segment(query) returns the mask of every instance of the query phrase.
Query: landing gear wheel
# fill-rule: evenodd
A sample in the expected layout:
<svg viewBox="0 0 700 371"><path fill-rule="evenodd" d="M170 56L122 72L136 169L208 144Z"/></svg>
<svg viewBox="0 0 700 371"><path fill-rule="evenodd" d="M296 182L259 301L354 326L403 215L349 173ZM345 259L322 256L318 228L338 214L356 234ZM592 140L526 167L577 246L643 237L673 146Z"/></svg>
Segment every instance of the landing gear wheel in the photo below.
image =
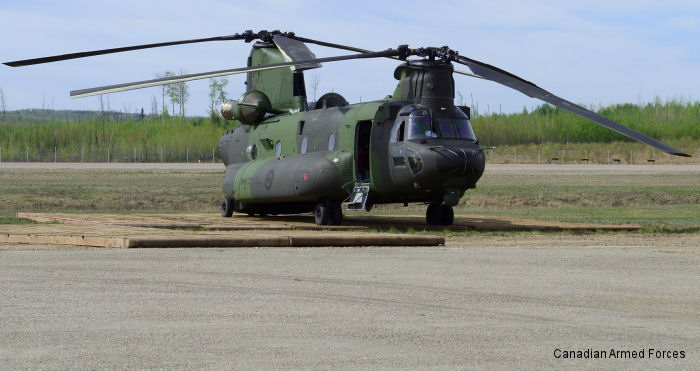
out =
<svg viewBox="0 0 700 371"><path fill-rule="evenodd" d="M441 225L442 214L441 209L441 204L430 204L427 209L426 214L426 222L428 226Z"/></svg>
<svg viewBox="0 0 700 371"><path fill-rule="evenodd" d="M453 209L450 205L442 204L430 204L427 209L426 214L426 222L428 226L448 226L453 224L454 220L454 213Z"/></svg>
<svg viewBox="0 0 700 371"><path fill-rule="evenodd" d="M231 217L234 210L234 200L230 198L225 198L221 206L221 215L224 217Z"/></svg>
<svg viewBox="0 0 700 371"><path fill-rule="evenodd" d="M315 207L314 213L315 223L318 225L328 225L330 220L330 210L328 206L325 202L318 202Z"/></svg>
<svg viewBox="0 0 700 371"><path fill-rule="evenodd" d="M342 217L343 217L341 205L339 202L330 202L331 215L331 219L330 224L333 225L341 225L342 221Z"/></svg>
<svg viewBox="0 0 700 371"><path fill-rule="evenodd" d="M441 225L445 226L449 226L453 224L454 222L454 212L452 206L446 204L441 206Z"/></svg>
<svg viewBox="0 0 700 371"><path fill-rule="evenodd" d="M319 201L316 205L314 212L315 223L318 225L339 225L342 221L342 212L340 204L341 203L329 201Z"/></svg>

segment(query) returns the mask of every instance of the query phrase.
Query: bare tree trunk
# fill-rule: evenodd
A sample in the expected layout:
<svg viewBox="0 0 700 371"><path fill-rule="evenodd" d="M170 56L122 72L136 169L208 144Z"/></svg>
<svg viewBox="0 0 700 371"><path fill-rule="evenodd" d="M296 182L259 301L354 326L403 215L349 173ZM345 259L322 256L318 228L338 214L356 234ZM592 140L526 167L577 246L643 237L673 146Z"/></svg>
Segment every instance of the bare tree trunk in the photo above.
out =
<svg viewBox="0 0 700 371"><path fill-rule="evenodd" d="M311 77L311 81L310 83L313 93L313 101L316 102L316 100L317 90L320 83L320 76L318 73L314 73Z"/></svg>
<svg viewBox="0 0 700 371"><path fill-rule="evenodd" d="M6 104L5 99L4 92L1 87L0 90L0 105L2 108L2 121L5 121L6 109Z"/></svg>

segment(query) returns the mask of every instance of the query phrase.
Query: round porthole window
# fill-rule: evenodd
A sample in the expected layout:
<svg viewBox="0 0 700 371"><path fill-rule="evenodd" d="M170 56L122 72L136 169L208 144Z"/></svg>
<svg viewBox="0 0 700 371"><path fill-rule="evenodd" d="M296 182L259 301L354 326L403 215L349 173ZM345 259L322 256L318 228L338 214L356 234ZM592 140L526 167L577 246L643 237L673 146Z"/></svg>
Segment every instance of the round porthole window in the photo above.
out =
<svg viewBox="0 0 700 371"><path fill-rule="evenodd" d="M308 146L308 142L307 137L303 137L301 143L300 148L300 152L301 154L305 154L307 152Z"/></svg>
<svg viewBox="0 0 700 371"><path fill-rule="evenodd" d="M257 149L256 145L249 145L246 149L247 157L251 160L255 160L257 156Z"/></svg>
<svg viewBox="0 0 700 371"><path fill-rule="evenodd" d="M335 136L332 132L332 134L330 134L328 141L328 149L329 151L333 151L335 147Z"/></svg>
<svg viewBox="0 0 700 371"><path fill-rule="evenodd" d="M275 155L278 157L280 157L282 153L282 143L279 139L276 143L275 148Z"/></svg>

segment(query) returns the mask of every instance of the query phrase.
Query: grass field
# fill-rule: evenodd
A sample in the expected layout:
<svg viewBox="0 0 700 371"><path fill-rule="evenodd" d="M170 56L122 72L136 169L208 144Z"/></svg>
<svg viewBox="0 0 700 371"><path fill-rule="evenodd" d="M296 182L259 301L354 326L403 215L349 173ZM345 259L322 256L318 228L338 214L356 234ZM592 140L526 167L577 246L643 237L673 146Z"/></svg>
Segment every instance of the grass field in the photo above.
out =
<svg viewBox="0 0 700 371"><path fill-rule="evenodd" d="M700 169L665 171L669 167L655 166L628 167L624 166L564 168L558 171L556 166L489 166L477 189L469 190L455 210L456 214L475 214L577 222L632 223L643 225L647 231L678 232L700 232ZM101 169L70 169L60 170L38 169L5 169L0 170L0 223L22 223L15 216L17 212L144 213L218 213L222 197L221 186L224 171L207 170ZM415 204L404 208L400 205L381 205L372 210L373 214L423 214L426 206Z"/></svg>
<svg viewBox="0 0 700 371"><path fill-rule="evenodd" d="M507 216L558 221L612 223L619 224L630 223L643 225L647 231L692 232L700 231L700 168L695 167L693 171L668 171L654 170L653 166L635 167L641 171L633 171L624 166L602 166L591 168L580 166L580 170L556 170L557 166L543 166L541 171L537 166L489 166L476 189L468 191L455 210L455 214L477 214L497 216ZM390 213L405 212L422 213L425 206L409 205L410 207L386 206L380 208L375 212Z"/></svg>
<svg viewBox="0 0 700 371"><path fill-rule="evenodd" d="M134 116L115 113L57 111L43 110L25 110L8 115L7 121L0 121L0 161L56 162L190 162L215 160L221 157L217 148L220 137L226 131L234 128L233 122L221 122L199 117L182 120L148 115L138 122ZM664 154L580 117L547 104L543 104L532 110L507 114L488 112L473 106L473 124L475 132L482 145L499 147L488 155L493 163L547 163L554 157L560 157L560 162L577 163L587 157L590 163L607 163L616 158L623 163L646 163L650 158L659 163L698 164L697 158L686 159ZM657 97L653 102L632 104L618 104L605 107L589 107L605 116L693 155L700 153L700 102L692 102L679 98L663 101Z"/></svg>

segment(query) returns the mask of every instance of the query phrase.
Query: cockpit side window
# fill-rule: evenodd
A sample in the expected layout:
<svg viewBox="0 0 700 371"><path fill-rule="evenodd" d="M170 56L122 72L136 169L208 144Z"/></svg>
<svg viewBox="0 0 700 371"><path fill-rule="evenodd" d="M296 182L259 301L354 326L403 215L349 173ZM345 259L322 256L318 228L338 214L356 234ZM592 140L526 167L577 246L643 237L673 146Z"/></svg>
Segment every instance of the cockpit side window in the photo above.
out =
<svg viewBox="0 0 700 371"><path fill-rule="evenodd" d="M456 108L455 112L457 119L453 121L454 129L457 138L468 139L466 140L476 141L476 137L473 130L468 117L462 110Z"/></svg>
<svg viewBox="0 0 700 371"><path fill-rule="evenodd" d="M392 129L390 140L392 143L397 142L401 142L405 140L405 133L406 121L404 120L397 120L397 121Z"/></svg>

